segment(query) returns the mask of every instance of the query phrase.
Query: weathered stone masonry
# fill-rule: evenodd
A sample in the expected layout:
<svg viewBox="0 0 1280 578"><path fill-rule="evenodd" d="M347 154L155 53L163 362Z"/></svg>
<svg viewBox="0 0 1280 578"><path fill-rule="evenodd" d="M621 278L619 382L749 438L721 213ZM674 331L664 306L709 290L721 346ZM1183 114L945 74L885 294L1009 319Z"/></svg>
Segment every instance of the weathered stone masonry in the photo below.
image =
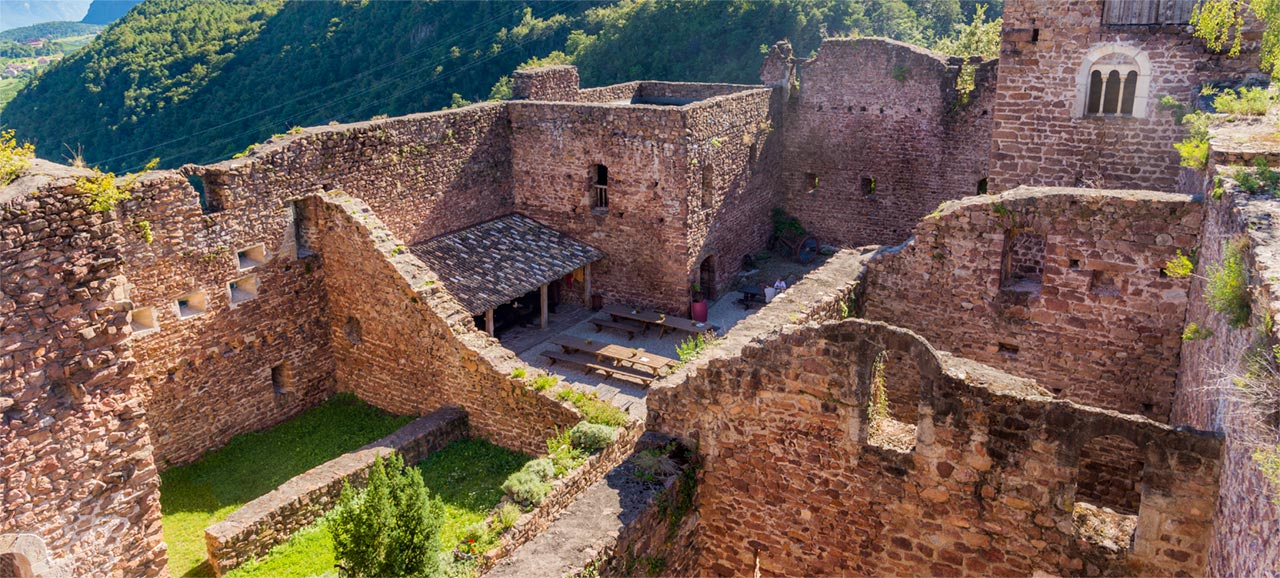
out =
<svg viewBox="0 0 1280 578"><path fill-rule="evenodd" d="M1199 574L1205 563L1217 488L1219 440L1212 435L1170 428L1141 418L1126 417L1053 399L1032 383L964 360L935 353L923 340L904 330L855 319L792 331L747 348L741 358L712 361L681 385L652 392L649 426L694 440L703 464L695 499L697 564L684 572L720 575L764 574L791 575L887 574L892 575L1028 575L1036 571L1092 575L1114 572L1156 575ZM1143 494L1134 548L1113 567L1100 567L1089 543L1076 538L1071 516L1079 449L1092 438L1106 435L1126 437L1144 449ZM873 359L888 349L914 359L919 378L910 384L919 399L916 444L910 453L868 444L866 411Z"/></svg>
<svg viewBox="0 0 1280 578"><path fill-rule="evenodd" d="M990 112L995 98L995 61L969 63L976 86L965 96L956 88L965 60L938 54L906 43L868 39L826 39L815 57L807 60L789 59L780 51L764 66L790 71L798 86L798 94L792 93L781 119L786 144L780 176L786 195L786 207L810 232L826 242L841 245L896 244L906 239L916 221L944 201L977 194L986 178L991 138Z"/></svg>
<svg viewBox="0 0 1280 578"><path fill-rule="evenodd" d="M51 559L25 561L50 573L72 576L104 575L161 576L167 554L160 532L159 484L140 385L131 375L138 367L128 341L127 311L118 306L125 290L120 261L125 224L113 215L91 212L83 198L67 190L82 172L38 162L27 178L0 193L0 375L0 534L3 542L23 533L46 548Z"/></svg>
<svg viewBox="0 0 1280 578"><path fill-rule="evenodd" d="M1027 188L997 196L975 197L949 204L922 220L910 242L872 261L863 304L866 317L913 329L942 349L1023 376L1032 377L1062 398L1167 422L1172 407L1187 300L1188 281L1168 278L1161 272L1166 261L1197 246L1204 210L1188 196L1156 193ZM1033 237L1036 251L1027 251L1018 240ZM1041 263L1017 263L1019 257Z"/></svg>

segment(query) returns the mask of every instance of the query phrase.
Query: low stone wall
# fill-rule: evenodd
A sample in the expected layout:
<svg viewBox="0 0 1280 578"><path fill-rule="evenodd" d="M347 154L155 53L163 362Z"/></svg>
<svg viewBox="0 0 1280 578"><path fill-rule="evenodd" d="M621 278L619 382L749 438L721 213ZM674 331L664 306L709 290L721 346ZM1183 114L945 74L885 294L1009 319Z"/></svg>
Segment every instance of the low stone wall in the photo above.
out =
<svg viewBox="0 0 1280 578"><path fill-rule="evenodd" d="M222 521L206 529L206 542L209 560L216 574L220 575L266 553L273 547L286 541L296 531L312 523L333 506L347 481L362 484L376 458L398 451L404 456L406 463L415 463L455 440L465 437L469 433L468 417L464 409L447 407L417 419L389 436L329 461L287 481L275 490L248 503Z"/></svg>
<svg viewBox="0 0 1280 578"><path fill-rule="evenodd" d="M618 438L608 447L588 459L586 463L563 478L555 481L552 490L542 502L530 512L523 514L513 526L502 535L499 546L485 553L479 564L478 573L483 574L493 567L497 562L509 556L517 549L547 529L571 503L575 501L581 493L604 477L607 473L620 464L633 452L645 428L643 422L632 422L620 429Z"/></svg>
<svg viewBox="0 0 1280 578"><path fill-rule="evenodd" d="M636 519L622 530L614 544L604 550L597 559L598 575L606 577L627 577L649 572L650 568L662 568L662 574L668 576L695 576L697 552L693 535L696 530L696 516L681 515L675 516L672 511L683 492L696 492L696 483L686 469L667 479L662 490L655 494Z"/></svg>

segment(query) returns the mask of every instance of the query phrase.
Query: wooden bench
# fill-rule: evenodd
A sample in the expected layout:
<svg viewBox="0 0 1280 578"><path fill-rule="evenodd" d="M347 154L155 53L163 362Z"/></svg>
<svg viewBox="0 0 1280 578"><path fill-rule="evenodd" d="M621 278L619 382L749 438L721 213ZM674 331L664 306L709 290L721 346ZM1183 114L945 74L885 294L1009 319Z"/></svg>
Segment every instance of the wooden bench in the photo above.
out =
<svg viewBox="0 0 1280 578"><path fill-rule="evenodd" d="M598 332L605 328L611 329L626 333L629 340L633 339L637 332L641 332L645 329L633 324L621 321L616 321L609 317L605 316L597 316L590 320Z"/></svg>
<svg viewBox="0 0 1280 578"><path fill-rule="evenodd" d="M551 359L551 365L560 362L570 363L584 367L589 370L603 373L608 379L617 376L625 376L639 381L647 387L654 381L655 377L635 368L611 365L607 363L597 361L593 355L578 353L572 354L552 349L542 351L541 355Z"/></svg>

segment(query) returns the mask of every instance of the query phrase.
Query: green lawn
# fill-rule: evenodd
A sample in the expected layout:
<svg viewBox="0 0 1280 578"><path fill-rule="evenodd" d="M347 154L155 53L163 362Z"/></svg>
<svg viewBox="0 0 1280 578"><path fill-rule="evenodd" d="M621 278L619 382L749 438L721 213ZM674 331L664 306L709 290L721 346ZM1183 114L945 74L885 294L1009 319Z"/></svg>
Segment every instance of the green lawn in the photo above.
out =
<svg viewBox="0 0 1280 578"><path fill-rule="evenodd" d="M442 548L447 552L455 548L463 532L469 525L483 521L504 495L500 487L506 477L519 470L531 457L477 439L455 441L419 464L424 480L432 495L442 500L446 517L442 530ZM331 517L325 516L314 525L297 533L287 542L275 548L263 559L249 563L227 574L225 578L301 578L333 573L335 564L332 541L326 525Z"/></svg>
<svg viewBox="0 0 1280 578"><path fill-rule="evenodd" d="M340 394L322 404L268 430L235 436L224 448L206 454L199 462L166 470L161 476L161 499L164 536L169 548L169 570L172 576L213 576L206 559L204 528L221 520L244 504L269 492L292 477L349 451L386 436L411 421L412 417L393 416L363 403L350 394Z"/></svg>

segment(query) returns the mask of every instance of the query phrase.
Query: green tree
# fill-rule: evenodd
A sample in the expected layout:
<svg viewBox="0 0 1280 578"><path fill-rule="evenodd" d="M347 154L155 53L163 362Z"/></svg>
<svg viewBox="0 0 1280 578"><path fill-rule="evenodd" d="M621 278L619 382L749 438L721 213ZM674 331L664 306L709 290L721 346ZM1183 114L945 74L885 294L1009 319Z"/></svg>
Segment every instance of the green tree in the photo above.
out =
<svg viewBox="0 0 1280 578"><path fill-rule="evenodd" d="M442 522L442 505L429 496L420 472L416 468L406 467L401 457L394 453L385 460L379 457L371 468L366 489L360 493L345 484L330 528L341 573L354 578L392 576L434 576L442 570L438 554L441 547L439 534Z"/></svg>
<svg viewBox="0 0 1280 578"><path fill-rule="evenodd" d="M1254 16L1263 24L1260 52L1262 70L1271 74L1272 80L1280 83L1280 0L1204 0L1194 8L1191 20L1195 36L1203 40L1211 50L1228 53L1233 57L1238 55L1241 49L1242 35L1247 10L1251 8Z"/></svg>
<svg viewBox="0 0 1280 578"><path fill-rule="evenodd" d="M967 24L961 23L956 25L954 35L942 39L934 43L932 50L952 55L967 56L979 55L988 58L998 58L1001 40L1002 18L996 18L991 21L986 21L986 15L987 5L979 4L976 8L971 22Z"/></svg>

